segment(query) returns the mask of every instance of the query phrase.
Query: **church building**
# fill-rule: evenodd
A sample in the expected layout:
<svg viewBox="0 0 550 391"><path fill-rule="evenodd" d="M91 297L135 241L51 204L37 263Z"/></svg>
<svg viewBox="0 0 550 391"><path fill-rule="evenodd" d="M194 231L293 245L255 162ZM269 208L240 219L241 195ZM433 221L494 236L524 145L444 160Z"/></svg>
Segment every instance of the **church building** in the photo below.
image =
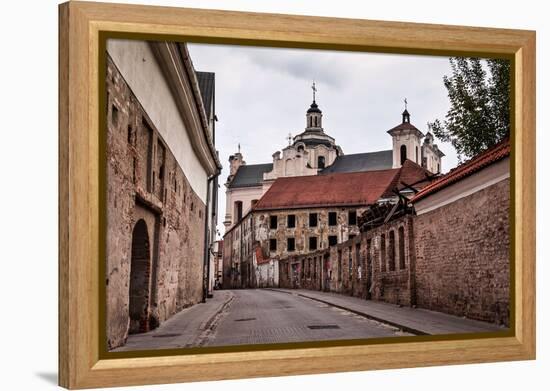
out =
<svg viewBox="0 0 550 391"><path fill-rule="evenodd" d="M323 114L316 101L314 84L313 89L313 101L306 113L306 126L304 131L293 137L289 136L289 145L282 150L274 152L272 163L247 165L240 150L229 157L230 169L226 184L226 203L224 247L224 288L237 287L261 286L260 275L255 259L277 259L294 254L301 254L336 245L360 234L356 218L370 205L378 203L398 203L400 196L412 196L416 190L426 185L440 173L443 154L433 142L433 137L429 132L425 135L410 122L410 115L406 108L402 115L402 122L386 132L392 137L393 149L346 155L333 137L325 132L322 121Z"/></svg>

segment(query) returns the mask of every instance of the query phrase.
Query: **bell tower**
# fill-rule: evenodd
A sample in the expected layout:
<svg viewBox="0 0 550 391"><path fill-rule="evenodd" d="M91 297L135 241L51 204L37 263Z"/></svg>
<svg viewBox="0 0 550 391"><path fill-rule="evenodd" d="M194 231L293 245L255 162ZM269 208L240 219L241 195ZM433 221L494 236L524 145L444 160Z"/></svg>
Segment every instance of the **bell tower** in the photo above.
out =
<svg viewBox="0 0 550 391"><path fill-rule="evenodd" d="M410 123L410 114L407 109L407 101L405 98L405 108L402 114L402 123L389 130L388 133L392 136L393 150L393 168L398 168L402 166L405 160L410 160L420 165L422 164L422 158L421 141L424 136L422 132Z"/></svg>
<svg viewBox="0 0 550 391"><path fill-rule="evenodd" d="M319 108L317 104L316 105L315 95L317 91L316 86L314 81L311 87L313 94L313 101L310 107L307 111L306 116L306 131L323 132L322 123L322 112Z"/></svg>

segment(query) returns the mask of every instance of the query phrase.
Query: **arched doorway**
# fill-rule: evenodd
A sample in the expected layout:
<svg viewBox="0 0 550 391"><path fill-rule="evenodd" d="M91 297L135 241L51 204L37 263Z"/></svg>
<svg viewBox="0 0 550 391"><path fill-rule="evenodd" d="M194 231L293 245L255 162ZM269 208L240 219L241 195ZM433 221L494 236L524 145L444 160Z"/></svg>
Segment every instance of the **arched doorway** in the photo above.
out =
<svg viewBox="0 0 550 391"><path fill-rule="evenodd" d="M129 333L132 334L149 331L149 302L150 290L151 254L149 236L146 222L141 218L135 225L132 234L132 239L129 292L129 314L130 320Z"/></svg>

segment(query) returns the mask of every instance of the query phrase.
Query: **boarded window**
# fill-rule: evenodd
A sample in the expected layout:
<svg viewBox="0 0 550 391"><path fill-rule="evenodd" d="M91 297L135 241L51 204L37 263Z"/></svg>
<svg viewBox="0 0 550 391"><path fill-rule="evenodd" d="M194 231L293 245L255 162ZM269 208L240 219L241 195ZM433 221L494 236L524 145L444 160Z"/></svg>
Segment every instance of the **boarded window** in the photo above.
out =
<svg viewBox="0 0 550 391"><path fill-rule="evenodd" d="M316 227L318 222L318 214L316 213L310 213L309 216L309 226L312 227Z"/></svg>
<svg viewBox="0 0 550 391"><path fill-rule="evenodd" d="M328 220L329 226L336 226L337 224L337 213L335 212L329 212L328 215Z"/></svg>
<svg viewBox="0 0 550 391"><path fill-rule="evenodd" d="M291 252L294 251L295 251L295 239L293 238L287 238L287 251Z"/></svg>
<svg viewBox="0 0 550 391"><path fill-rule="evenodd" d="M356 225L357 223L357 212L355 211L349 211L348 214L348 224L351 225Z"/></svg>
<svg viewBox="0 0 550 391"><path fill-rule="evenodd" d="M317 237L314 236L309 238L309 249L312 250L316 250L318 245L318 241Z"/></svg>
<svg viewBox="0 0 550 391"><path fill-rule="evenodd" d="M296 224L296 216L292 214L287 216L287 227L290 228L295 228Z"/></svg>
<svg viewBox="0 0 550 391"><path fill-rule="evenodd" d="M274 238L270 239L269 240L269 247L270 251L277 251L277 239L272 239Z"/></svg>
<svg viewBox="0 0 550 391"><path fill-rule="evenodd" d="M278 225L278 221L277 216L270 216L270 229L277 229Z"/></svg>
<svg viewBox="0 0 550 391"><path fill-rule="evenodd" d="M332 246L337 245L337 236L335 235L332 235L328 236L328 242L329 246Z"/></svg>

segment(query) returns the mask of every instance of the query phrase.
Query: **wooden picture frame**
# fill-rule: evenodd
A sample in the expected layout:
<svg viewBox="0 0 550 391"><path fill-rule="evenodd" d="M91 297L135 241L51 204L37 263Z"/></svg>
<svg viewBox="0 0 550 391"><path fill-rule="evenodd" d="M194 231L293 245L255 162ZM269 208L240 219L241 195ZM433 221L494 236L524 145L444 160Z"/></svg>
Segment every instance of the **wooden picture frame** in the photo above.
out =
<svg viewBox="0 0 550 391"><path fill-rule="evenodd" d="M81 2L69 2L59 5L59 326L59 384L69 389L289 375L530 359L535 359L535 32L531 31L330 18ZM100 276L99 272L101 219L99 187L101 181L99 132L98 57L104 32L131 34L141 37L252 45L438 55L505 56L513 61L512 161L513 215L511 238L513 258L511 276L513 330L510 336L498 338L415 340L405 342L248 351L228 349L224 352L125 358L103 358L100 351Z"/></svg>

